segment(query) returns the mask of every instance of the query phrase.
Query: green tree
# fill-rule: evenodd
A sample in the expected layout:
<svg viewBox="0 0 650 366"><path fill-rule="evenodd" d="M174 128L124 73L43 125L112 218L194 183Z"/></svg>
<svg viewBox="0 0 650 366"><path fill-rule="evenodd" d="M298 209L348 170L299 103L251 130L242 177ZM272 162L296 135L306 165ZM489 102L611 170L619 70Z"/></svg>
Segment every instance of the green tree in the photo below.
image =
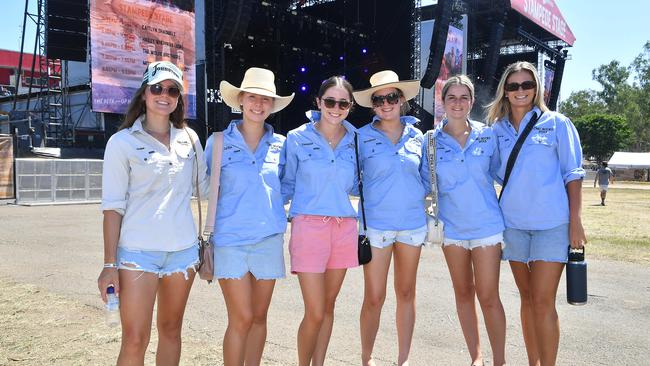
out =
<svg viewBox="0 0 650 366"><path fill-rule="evenodd" d="M584 155L587 157L593 157L600 161L607 159L616 151L626 147L631 136L631 132L624 117L618 115L614 115L601 113L599 114L592 114L583 116L575 120L574 123L580 136Z"/></svg>
<svg viewBox="0 0 650 366"><path fill-rule="evenodd" d="M565 100L560 103L560 111L572 120L574 120L588 114L603 113L607 113L607 105L601 100L596 91L588 89L574 92Z"/></svg>
<svg viewBox="0 0 650 366"><path fill-rule="evenodd" d="M611 108L617 101L617 97L621 89L628 85L627 82L630 76L629 68L620 65L619 61L614 60L608 64L599 66L598 68L592 71L592 78L600 84L603 88L603 90L597 93L603 101Z"/></svg>

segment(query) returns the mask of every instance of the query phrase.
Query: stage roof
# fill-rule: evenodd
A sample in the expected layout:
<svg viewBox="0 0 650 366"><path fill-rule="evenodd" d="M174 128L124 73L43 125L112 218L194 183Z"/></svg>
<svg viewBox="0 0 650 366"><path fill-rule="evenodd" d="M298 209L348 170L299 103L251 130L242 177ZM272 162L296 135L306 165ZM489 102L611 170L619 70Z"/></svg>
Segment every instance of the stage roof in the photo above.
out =
<svg viewBox="0 0 650 366"><path fill-rule="evenodd" d="M646 153L624 152L615 152L608 162L608 166L611 168L628 169L650 169L650 152Z"/></svg>

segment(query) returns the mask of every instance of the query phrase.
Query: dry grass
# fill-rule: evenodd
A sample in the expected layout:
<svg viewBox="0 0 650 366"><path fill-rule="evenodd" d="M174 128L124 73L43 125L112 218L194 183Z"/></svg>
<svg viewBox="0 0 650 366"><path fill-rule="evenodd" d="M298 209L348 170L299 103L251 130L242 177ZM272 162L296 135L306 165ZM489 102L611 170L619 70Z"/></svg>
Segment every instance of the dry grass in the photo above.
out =
<svg viewBox="0 0 650 366"><path fill-rule="evenodd" d="M588 187L583 187L583 222L589 242L587 249L590 256L640 263L650 263L650 189L616 189L616 185L612 185L607 195L606 206L601 206L599 189Z"/></svg>

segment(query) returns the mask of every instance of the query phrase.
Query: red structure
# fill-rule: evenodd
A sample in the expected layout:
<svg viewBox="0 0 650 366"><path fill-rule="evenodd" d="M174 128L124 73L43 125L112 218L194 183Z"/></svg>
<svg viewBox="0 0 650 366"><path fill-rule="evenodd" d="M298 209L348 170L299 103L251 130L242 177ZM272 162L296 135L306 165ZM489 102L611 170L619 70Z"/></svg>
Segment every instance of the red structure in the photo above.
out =
<svg viewBox="0 0 650 366"><path fill-rule="evenodd" d="M20 52L8 50L0 50L0 96L6 96L16 94L22 94L26 93L31 83L33 89L37 90L41 88L40 82L47 79L42 79L40 73L36 71L32 75L32 64L34 63L36 70L40 62L45 61L42 56L35 56L31 54L23 53L22 68L17 92L16 89L16 77L19 67ZM50 81L50 87L55 86L53 81Z"/></svg>

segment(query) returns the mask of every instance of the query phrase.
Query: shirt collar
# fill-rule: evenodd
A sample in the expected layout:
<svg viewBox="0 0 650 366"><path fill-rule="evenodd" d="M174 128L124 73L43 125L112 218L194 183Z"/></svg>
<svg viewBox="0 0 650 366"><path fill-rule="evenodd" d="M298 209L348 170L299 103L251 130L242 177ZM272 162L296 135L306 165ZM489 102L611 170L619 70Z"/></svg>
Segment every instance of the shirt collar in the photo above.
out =
<svg viewBox="0 0 650 366"><path fill-rule="evenodd" d="M243 123L243 119L235 119L237 120L232 120L224 132L227 134L233 134L239 136L243 139L243 136L241 136L241 133L237 127L239 124ZM261 140L259 141L262 141L269 138L274 135L274 130L272 126L269 124L265 122L264 125L265 133Z"/></svg>
<svg viewBox="0 0 650 366"><path fill-rule="evenodd" d="M146 118L146 114L142 114L134 121L133 125L129 128L129 132L132 134L138 132L143 133L147 132L144 130L143 123ZM171 137L175 136L176 130L176 129L171 122L169 122L170 126L170 135Z"/></svg>
<svg viewBox="0 0 650 366"><path fill-rule="evenodd" d="M401 116L400 118L400 122L405 125L413 125L420 122L421 121L417 118L413 116ZM377 121L381 119L376 115L374 117L373 115L372 123L376 122Z"/></svg>

